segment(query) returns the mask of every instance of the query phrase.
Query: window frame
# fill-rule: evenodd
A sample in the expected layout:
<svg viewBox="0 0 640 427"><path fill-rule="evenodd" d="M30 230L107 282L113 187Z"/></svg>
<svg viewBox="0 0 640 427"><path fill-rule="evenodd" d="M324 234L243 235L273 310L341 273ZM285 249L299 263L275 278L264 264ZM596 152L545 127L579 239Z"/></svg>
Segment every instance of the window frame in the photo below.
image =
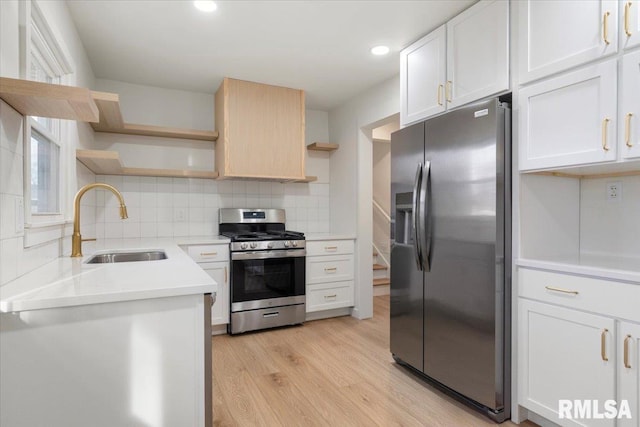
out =
<svg viewBox="0 0 640 427"><path fill-rule="evenodd" d="M24 201L25 247L42 242L40 238L29 238L29 231L39 233L38 228L66 225L71 217L70 185L72 178L69 157L73 154L70 139L69 121L60 119L51 119L53 125L51 130L31 116L26 116L24 120L23 166L24 192ZM31 80L32 57L38 62L39 66L50 79L52 84L68 84L73 68L66 48L61 43L61 38L48 23L37 0L29 0L20 3L21 27L20 74L23 79ZM32 129L58 147L58 196L58 212L31 213L31 145Z"/></svg>

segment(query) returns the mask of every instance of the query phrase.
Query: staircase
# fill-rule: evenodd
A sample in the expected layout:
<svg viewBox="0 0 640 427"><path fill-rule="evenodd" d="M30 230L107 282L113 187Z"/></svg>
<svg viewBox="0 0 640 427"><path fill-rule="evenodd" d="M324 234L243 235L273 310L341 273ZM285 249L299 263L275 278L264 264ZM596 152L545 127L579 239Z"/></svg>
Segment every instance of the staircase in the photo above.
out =
<svg viewBox="0 0 640 427"><path fill-rule="evenodd" d="M387 266L383 264L378 263L378 253L374 249L373 254L373 296L388 295L390 291L390 286L389 271Z"/></svg>

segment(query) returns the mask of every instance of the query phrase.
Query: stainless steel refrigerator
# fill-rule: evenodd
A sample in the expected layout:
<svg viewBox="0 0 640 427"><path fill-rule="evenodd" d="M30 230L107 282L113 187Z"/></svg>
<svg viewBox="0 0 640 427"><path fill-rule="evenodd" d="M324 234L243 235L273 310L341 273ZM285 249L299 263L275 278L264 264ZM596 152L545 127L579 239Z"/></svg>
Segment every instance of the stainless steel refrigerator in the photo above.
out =
<svg viewBox="0 0 640 427"><path fill-rule="evenodd" d="M391 135L391 190L392 220L390 322L390 347L395 360L416 370L440 388L480 410L499 423L510 417L510 377L511 225L510 110L508 105L493 98L402 129Z"/></svg>

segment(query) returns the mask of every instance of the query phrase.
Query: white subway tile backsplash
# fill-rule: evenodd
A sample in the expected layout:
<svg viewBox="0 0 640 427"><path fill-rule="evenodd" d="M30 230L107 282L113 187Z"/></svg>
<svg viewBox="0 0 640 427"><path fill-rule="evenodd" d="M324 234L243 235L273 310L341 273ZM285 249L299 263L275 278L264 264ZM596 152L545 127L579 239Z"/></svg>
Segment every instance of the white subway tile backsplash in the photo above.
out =
<svg viewBox="0 0 640 427"><path fill-rule="evenodd" d="M265 181L227 180L217 181L204 179L140 177L136 180L130 180L126 177L119 177L122 181L122 185L130 190L123 193L129 209L129 220L123 223L119 218L117 200L109 193L98 195L96 199L96 234L98 238L114 236L131 237L168 237L214 235L218 233L218 208L281 208L286 210L288 229L306 232L329 232L329 184L282 183ZM109 177L101 176L97 181L114 181Z"/></svg>
<svg viewBox="0 0 640 427"><path fill-rule="evenodd" d="M20 197L23 193L23 156L4 148L0 148L0 194L12 194Z"/></svg>
<svg viewBox="0 0 640 427"><path fill-rule="evenodd" d="M0 269L0 284L6 283L18 277L18 262L19 258L17 250L22 248L21 242L22 238L12 238L8 239L0 240L0 258L2 261L2 269Z"/></svg>

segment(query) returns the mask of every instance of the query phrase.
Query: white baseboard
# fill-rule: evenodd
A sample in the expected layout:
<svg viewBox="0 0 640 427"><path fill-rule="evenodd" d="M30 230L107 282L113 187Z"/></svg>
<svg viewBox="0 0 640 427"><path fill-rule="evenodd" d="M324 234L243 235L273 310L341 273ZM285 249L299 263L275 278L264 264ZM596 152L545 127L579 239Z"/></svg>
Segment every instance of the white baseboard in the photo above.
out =
<svg viewBox="0 0 640 427"><path fill-rule="evenodd" d="M346 316L350 315L352 308L350 307L340 308L336 309L320 311L316 312L306 313L306 321L309 321L329 318L333 317Z"/></svg>

